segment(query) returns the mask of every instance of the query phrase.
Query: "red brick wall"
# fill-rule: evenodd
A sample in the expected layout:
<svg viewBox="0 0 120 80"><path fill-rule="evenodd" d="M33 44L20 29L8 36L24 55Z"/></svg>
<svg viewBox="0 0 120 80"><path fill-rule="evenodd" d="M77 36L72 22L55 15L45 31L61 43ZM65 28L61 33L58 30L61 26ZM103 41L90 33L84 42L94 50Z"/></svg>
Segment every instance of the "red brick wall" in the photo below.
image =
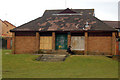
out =
<svg viewBox="0 0 120 80"><path fill-rule="evenodd" d="M15 54L27 53L31 53L35 52L35 45L36 39L35 41L36 37L34 36L16 36L15 39Z"/></svg>
<svg viewBox="0 0 120 80"><path fill-rule="evenodd" d="M88 39L88 47L87 45L88 50L88 54L93 53L98 54L102 54L103 53L107 55L111 55L112 54L111 50L112 52L112 40L111 36L106 37L108 36L89 36Z"/></svg>

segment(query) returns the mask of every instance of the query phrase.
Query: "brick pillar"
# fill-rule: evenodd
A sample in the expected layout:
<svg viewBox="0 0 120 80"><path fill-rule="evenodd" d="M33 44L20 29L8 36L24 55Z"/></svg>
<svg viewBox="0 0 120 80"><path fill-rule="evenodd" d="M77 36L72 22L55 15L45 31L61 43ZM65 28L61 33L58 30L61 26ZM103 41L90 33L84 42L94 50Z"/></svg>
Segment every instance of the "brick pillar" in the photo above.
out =
<svg viewBox="0 0 120 80"><path fill-rule="evenodd" d="M55 32L52 32L52 50L55 50Z"/></svg>
<svg viewBox="0 0 120 80"><path fill-rule="evenodd" d="M88 32L85 32L85 50L84 54L87 55L88 49Z"/></svg>
<svg viewBox="0 0 120 80"><path fill-rule="evenodd" d="M71 44L71 35L69 31L67 38L68 36L68 46L67 44L68 48Z"/></svg>
<svg viewBox="0 0 120 80"><path fill-rule="evenodd" d="M9 37L7 40L7 49L11 49L11 39Z"/></svg>
<svg viewBox="0 0 120 80"><path fill-rule="evenodd" d="M112 32L112 55L116 55L116 39L115 32Z"/></svg>
<svg viewBox="0 0 120 80"><path fill-rule="evenodd" d="M12 32L12 54L15 54L15 32Z"/></svg>
<svg viewBox="0 0 120 80"><path fill-rule="evenodd" d="M40 36L39 32L36 32L36 51L39 51L40 43Z"/></svg>

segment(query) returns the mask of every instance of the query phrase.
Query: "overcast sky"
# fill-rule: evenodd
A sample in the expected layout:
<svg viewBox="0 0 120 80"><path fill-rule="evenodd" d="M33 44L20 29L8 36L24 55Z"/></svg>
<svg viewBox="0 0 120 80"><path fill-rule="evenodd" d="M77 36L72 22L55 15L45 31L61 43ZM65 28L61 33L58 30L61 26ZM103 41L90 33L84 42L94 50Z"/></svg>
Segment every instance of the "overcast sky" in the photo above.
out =
<svg viewBox="0 0 120 80"><path fill-rule="evenodd" d="M28 22L37 18L43 15L43 13L45 10L56 9L64 9L68 8L77 9L95 9L95 16L100 19L103 20L108 20L115 21L113 20L117 21L118 19L118 1L120 0L0 0L0 19L4 21L5 20L9 21L11 23L16 26L18 26Z"/></svg>

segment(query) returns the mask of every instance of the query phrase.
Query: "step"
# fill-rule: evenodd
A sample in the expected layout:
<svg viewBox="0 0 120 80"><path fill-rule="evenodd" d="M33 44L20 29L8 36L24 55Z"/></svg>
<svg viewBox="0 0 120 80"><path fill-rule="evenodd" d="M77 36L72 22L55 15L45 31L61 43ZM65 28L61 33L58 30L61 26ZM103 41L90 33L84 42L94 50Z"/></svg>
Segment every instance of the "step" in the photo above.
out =
<svg viewBox="0 0 120 80"><path fill-rule="evenodd" d="M69 53L65 51L67 50L56 50L51 52L53 52L53 54L65 54Z"/></svg>

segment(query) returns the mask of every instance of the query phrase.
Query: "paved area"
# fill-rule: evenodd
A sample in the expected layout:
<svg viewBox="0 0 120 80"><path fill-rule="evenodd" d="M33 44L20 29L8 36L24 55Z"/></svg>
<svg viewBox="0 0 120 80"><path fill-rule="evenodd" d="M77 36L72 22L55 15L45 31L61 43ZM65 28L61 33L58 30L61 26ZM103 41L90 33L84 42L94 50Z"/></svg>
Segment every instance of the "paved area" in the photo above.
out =
<svg viewBox="0 0 120 80"><path fill-rule="evenodd" d="M60 55L56 54L58 55L54 54L45 54L40 56L35 60L42 61L53 62L60 61L64 61L67 57L67 55Z"/></svg>

